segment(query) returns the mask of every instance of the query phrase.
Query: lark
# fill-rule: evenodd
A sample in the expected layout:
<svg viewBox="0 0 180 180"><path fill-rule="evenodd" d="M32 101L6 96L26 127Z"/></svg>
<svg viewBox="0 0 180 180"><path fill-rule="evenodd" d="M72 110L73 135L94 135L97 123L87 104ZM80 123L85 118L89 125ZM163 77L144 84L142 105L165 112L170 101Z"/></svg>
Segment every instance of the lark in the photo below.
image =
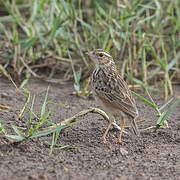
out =
<svg viewBox="0 0 180 180"><path fill-rule="evenodd" d="M95 68L92 74L91 83L93 94L94 95L96 100L109 117L109 123L102 138L102 140L105 144L107 142L106 139L107 134L111 126L116 123L116 118L120 116L121 122L121 128L120 133L118 137L115 141L120 143L124 143L122 141L122 136L123 130L125 126L125 122L128 118L132 127L134 133L138 136L140 134L136 123L136 119L138 116L138 112L135 101L126 83L123 79L118 72L114 61L112 56L107 52L101 49L96 49L96 50L89 52L86 53L94 63L95 64Z"/></svg>

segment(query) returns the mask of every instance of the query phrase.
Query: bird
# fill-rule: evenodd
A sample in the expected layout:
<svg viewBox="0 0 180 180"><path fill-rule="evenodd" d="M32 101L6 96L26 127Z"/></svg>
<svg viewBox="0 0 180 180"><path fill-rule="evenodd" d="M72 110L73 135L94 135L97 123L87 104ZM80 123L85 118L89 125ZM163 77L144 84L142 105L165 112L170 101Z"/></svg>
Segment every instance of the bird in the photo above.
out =
<svg viewBox="0 0 180 180"><path fill-rule="evenodd" d="M120 132L118 138L113 141L120 143L124 144L123 143L122 138L123 130L125 126L125 122L127 119L130 120L130 123L133 131L135 135L139 136L140 134L138 127L136 123L136 119L138 116L138 109L137 109L135 100L132 95L125 80L119 74L112 56L109 53L102 49L95 49L95 50L87 52L86 53L93 62L95 65L95 67L91 77L91 83L92 91L97 103L101 106L101 108L105 111L109 118L109 123L102 137L102 141L103 143L107 143L106 137L111 126L116 123L116 118L120 116L121 122L121 127Z"/></svg>

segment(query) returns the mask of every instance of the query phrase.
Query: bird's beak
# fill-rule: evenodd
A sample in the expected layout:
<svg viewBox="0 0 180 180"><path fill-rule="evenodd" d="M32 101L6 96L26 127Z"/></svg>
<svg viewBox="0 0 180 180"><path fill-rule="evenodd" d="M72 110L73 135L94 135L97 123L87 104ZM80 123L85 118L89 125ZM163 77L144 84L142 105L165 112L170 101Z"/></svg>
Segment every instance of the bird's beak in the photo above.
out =
<svg viewBox="0 0 180 180"><path fill-rule="evenodd" d="M93 51L88 52L84 53L89 56L92 56L93 55Z"/></svg>

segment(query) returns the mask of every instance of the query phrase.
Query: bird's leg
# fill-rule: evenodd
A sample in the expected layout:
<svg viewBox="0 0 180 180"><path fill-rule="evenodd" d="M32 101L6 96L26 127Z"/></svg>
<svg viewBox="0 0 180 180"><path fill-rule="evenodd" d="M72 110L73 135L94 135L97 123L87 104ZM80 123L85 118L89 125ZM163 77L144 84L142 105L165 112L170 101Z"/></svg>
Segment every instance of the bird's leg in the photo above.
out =
<svg viewBox="0 0 180 180"><path fill-rule="evenodd" d="M102 137L102 142L105 143L107 142L106 137L107 134L112 124L110 121L108 126L109 127L107 127L105 132Z"/></svg>
<svg viewBox="0 0 180 180"><path fill-rule="evenodd" d="M123 144L123 141L121 140L123 131L125 126L125 117L124 116L120 117L122 118L121 123L121 128L120 133L118 137L118 139L112 141L114 142Z"/></svg>
<svg viewBox="0 0 180 180"><path fill-rule="evenodd" d="M103 143L107 143L106 138L108 132L111 126L115 120L113 116L109 116L109 122L108 127L107 127L105 132L102 137L102 141Z"/></svg>
<svg viewBox="0 0 180 180"><path fill-rule="evenodd" d="M121 139L122 137L123 130L125 126L125 118L126 117L122 116L121 126L121 130L119 135L118 140L119 143L123 143Z"/></svg>
<svg viewBox="0 0 180 180"><path fill-rule="evenodd" d="M114 128L120 131L121 131L121 127L118 126L115 120L112 124ZM128 132L123 129L123 133L128 134L130 134Z"/></svg>

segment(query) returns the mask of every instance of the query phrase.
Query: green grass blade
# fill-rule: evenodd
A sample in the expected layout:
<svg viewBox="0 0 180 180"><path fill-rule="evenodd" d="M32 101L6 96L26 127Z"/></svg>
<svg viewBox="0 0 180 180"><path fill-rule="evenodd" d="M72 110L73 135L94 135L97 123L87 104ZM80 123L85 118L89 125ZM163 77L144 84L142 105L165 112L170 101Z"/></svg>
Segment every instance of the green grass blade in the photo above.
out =
<svg viewBox="0 0 180 180"><path fill-rule="evenodd" d="M22 49L26 49L27 50L32 47L38 42L39 38L37 37L33 37L33 38L23 43L22 44Z"/></svg>
<svg viewBox="0 0 180 180"><path fill-rule="evenodd" d="M47 101L48 96L49 86L48 86L44 100L41 110L40 119L42 119L45 114L46 109Z"/></svg>
<svg viewBox="0 0 180 180"><path fill-rule="evenodd" d="M135 82L137 84L141 86L147 90L149 89L150 90L154 91L158 91L158 88L152 87L147 85L142 81L134 77L131 76L133 75L127 74L128 79Z"/></svg>
<svg viewBox="0 0 180 180"><path fill-rule="evenodd" d="M25 94L26 99L27 99L23 107L17 117L18 120L21 116L22 116L24 112L27 107L28 103L29 103L30 99L31 96L30 91L26 90L28 89L23 89L23 91L26 95L27 93L27 97Z"/></svg>
<svg viewBox="0 0 180 180"><path fill-rule="evenodd" d="M78 147L74 147L69 145L64 145L66 146L62 146L57 149L61 149L59 150L67 149L73 149Z"/></svg>
<svg viewBox="0 0 180 180"><path fill-rule="evenodd" d="M172 104L168 110L163 112L162 114L157 121L157 125L156 126L155 131L159 128L164 121L167 120L167 119L172 111L173 111L176 106L180 101L180 98L176 100L174 104Z"/></svg>
<svg viewBox="0 0 180 180"><path fill-rule="evenodd" d="M19 142L25 140L25 138L20 136L14 135L5 134L7 135L4 135L8 138L15 140L15 142Z"/></svg>
<svg viewBox="0 0 180 180"><path fill-rule="evenodd" d="M32 9L33 8L31 15L32 13L31 17L31 21L33 22L40 11L43 7L46 1L47 0L41 0L39 3L39 0L34 0L32 5L33 5Z"/></svg>
<svg viewBox="0 0 180 180"><path fill-rule="evenodd" d="M31 107L29 113L28 126L30 128L33 116L33 106L34 108L35 95L34 95L32 100Z"/></svg>
<svg viewBox="0 0 180 180"><path fill-rule="evenodd" d="M5 135L6 133L6 131L2 120L0 120L0 132L4 133Z"/></svg>
<svg viewBox="0 0 180 180"><path fill-rule="evenodd" d="M12 124L12 128L18 136L23 137L24 137L23 133L21 132L17 126L13 125Z"/></svg>
<svg viewBox="0 0 180 180"><path fill-rule="evenodd" d="M167 70L169 71L176 63L178 61L180 56L180 52L179 52L174 59L170 60L172 61L167 65Z"/></svg>
<svg viewBox="0 0 180 180"><path fill-rule="evenodd" d="M35 132L30 138L34 138L38 137L45 136L52 133L57 131L61 131L61 130L71 126L75 124L76 123L71 123L68 125L62 125L64 126L60 125L55 127L51 129L39 131Z"/></svg>
<svg viewBox="0 0 180 180"><path fill-rule="evenodd" d="M156 61L161 67L161 68L165 69L164 63L162 61L157 54L153 46L149 43L148 48L150 48L151 51Z"/></svg>
<svg viewBox="0 0 180 180"><path fill-rule="evenodd" d="M29 70L27 70L26 73L26 77L22 82L20 86L21 89L27 84L31 76L31 74Z"/></svg>
<svg viewBox="0 0 180 180"><path fill-rule="evenodd" d="M53 133L52 142L50 148L50 154L52 154L53 150L56 145L56 143L58 139L60 131L61 130L57 131Z"/></svg>
<svg viewBox="0 0 180 180"><path fill-rule="evenodd" d="M171 101L175 98L171 98L169 101L162 105L159 109L160 110L164 109L170 102L173 102Z"/></svg>
<svg viewBox="0 0 180 180"><path fill-rule="evenodd" d="M143 97L136 93L132 91L130 92L143 102L148 105L155 109L159 108L158 107L157 105L149 101Z"/></svg>

